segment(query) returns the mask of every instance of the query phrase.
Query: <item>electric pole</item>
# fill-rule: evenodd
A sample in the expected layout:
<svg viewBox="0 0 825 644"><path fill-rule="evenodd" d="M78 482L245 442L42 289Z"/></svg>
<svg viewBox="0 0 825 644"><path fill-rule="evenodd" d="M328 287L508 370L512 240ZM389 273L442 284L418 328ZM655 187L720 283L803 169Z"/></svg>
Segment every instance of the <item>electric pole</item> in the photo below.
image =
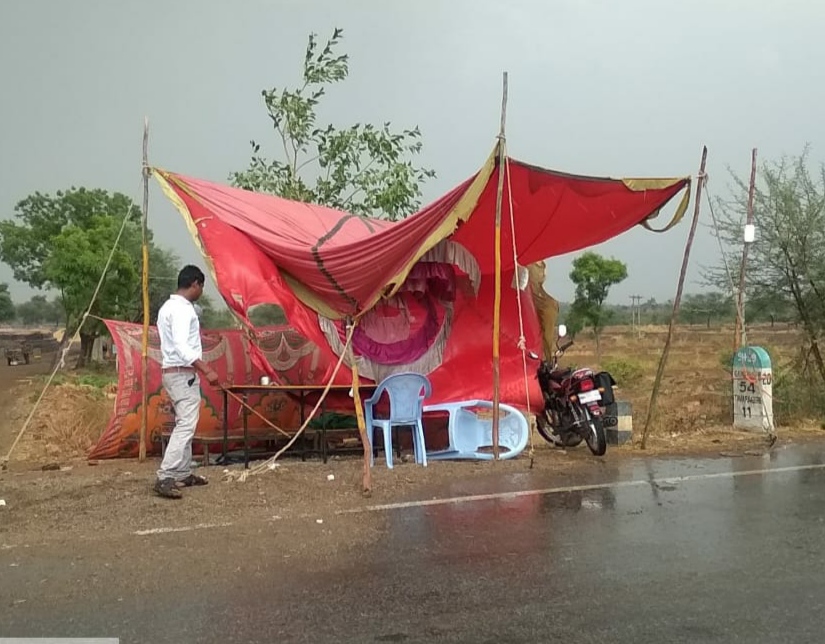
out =
<svg viewBox="0 0 825 644"><path fill-rule="evenodd" d="M631 317L632 315L631 327L635 330L636 328L641 326L641 306L642 296L638 295L630 295L631 303Z"/></svg>

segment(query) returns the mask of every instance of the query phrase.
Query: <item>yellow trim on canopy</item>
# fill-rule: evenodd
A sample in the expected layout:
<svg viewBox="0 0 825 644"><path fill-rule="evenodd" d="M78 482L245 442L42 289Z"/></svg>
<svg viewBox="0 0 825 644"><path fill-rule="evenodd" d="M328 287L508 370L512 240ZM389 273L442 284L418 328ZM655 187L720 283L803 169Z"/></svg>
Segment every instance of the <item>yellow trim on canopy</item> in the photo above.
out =
<svg viewBox="0 0 825 644"><path fill-rule="evenodd" d="M683 218L690 202L691 192L691 181L688 177L684 190L683 196L673 216L668 224L664 227L660 229L655 229L650 226L649 221L656 218L660 212L658 211L647 218L642 222L642 226L648 230L655 233L664 233L676 226Z"/></svg>
<svg viewBox="0 0 825 644"><path fill-rule="evenodd" d="M157 168L150 168L151 172L158 182L165 195L172 203L181 215L190 234L198 249L206 262L207 267L214 282L217 286L217 278L215 268L211 258L202 243L197 228L197 226L188 208L169 183L173 182L188 194L194 197L186 187L172 178L167 171Z"/></svg>
<svg viewBox="0 0 825 644"><path fill-rule="evenodd" d="M332 320L345 319L347 315L340 313L332 308L323 300L301 282L288 273L279 268L282 277L287 285L299 300L311 308L317 313L322 316Z"/></svg>
<svg viewBox="0 0 825 644"><path fill-rule="evenodd" d="M691 177L654 179L646 178L627 178L621 179L622 183L629 189L635 192L641 192L647 190L660 190L669 188L681 181L686 181L682 198L673 216L668 224L663 228L659 229L655 229L650 226L649 221L656 218L659 214L658 210L641 222L641 225L651 232L658 233L662 233L671 229L681 221L685 214L689 205L691 190Z"/></svg>
<svg viewBox="0 0 825 644"><path fill-rule="evenodd" d="M623 178L619 180L631 191L638 192L649 190L661 190L669 188L682 181L686 180L690 181L690 177L676 177L672 178Z"/></svg>

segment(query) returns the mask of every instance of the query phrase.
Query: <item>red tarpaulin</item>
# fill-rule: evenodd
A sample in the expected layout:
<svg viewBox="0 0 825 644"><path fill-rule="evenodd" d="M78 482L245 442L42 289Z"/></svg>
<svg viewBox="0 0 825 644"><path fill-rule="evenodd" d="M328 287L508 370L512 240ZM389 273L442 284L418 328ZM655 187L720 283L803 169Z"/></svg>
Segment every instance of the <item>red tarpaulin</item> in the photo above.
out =
<svg viewBox="0 0 825 644"><path fill-rule="evenodd" d="M494 258L493 238L498 171L494 153L478 173L416 214L396 223L368 219L323 207L255 193L156 169L154 174L185 219L207 259L220 292L232 310L248 322L248 309L263 302L283 306L291 326L328 353L333 365L343 349L343 318L360 318L353 344L362 375L377 380L397 371L425 372L433 383L434 402L491 397L491 359ZM541 353L542 334L530 290L517 290L512 244L515 233L518 267L598 244L648 220L681 191L685 193L672 223L679 220L687 205L690 179L605 179L570 175L535 167L510 159L506 166L502 224L503 285L501 327L501 401L523 406L526 399L523 374L517 301L521 298L526 348ZM277 377L252 344L254 363ZM531 378L531 400L540 401L535 381ZM350 382L349 369L340 370L338 382ZM320 382L331 373L317 373ZM510 224L511 203L514 225Z"/></svg>
<svg viewBox="0 0 825 644"><path fill-rule="evenodd" d="M103 459L121 457L137 457L139 448L142 395L142 366L141 353L142 325L110 320L105 320L106 325L117 348L118 364L118 386L114 412L107 427L89 454L89 459ZM261 352L272 368L278 371L280 380L296 384L311 380L323 359L317 347L288 327L269 327L259 330ZM264 372L250 361L249 343L243 332L238 330L204 330L201 334L204 361L225 381L256 382ZM160 432L164 423L174 422L173 407L162 387L160 364L161 360L160 343L156 328L151 326L148 345L147 412L147 426L146 445L148 454L160 453ZM281 427L292 429L300 425L300 406L297 400L280 391L248 395L248 405ZM224 410L221 392L203 380L201 384L201 404L195 437L216 439L222 436ZM241 423L241 406L236 400L229 399L228 426L235 436ZM262 423L252 414L249 420L253 439ZM219 449L220 445L214 444L213 449Z"/></svg>

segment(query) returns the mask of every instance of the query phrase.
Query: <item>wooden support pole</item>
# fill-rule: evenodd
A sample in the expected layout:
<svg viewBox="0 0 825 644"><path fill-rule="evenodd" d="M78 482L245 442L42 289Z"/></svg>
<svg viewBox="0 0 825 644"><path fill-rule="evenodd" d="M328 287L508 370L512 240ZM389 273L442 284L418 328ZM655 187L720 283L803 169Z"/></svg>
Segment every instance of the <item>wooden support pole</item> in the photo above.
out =
<svg viewBox="0 0 825 644"><path fill-rule="evenodd" d="M744 244L741 264L737 297L737 307L736 328L734 342L735 350L747 344L747 334L745 314L745 300L746 266L751 242L745 241ZM757 148L752 149L752 158L748 197L746 224L749 226L753 224L754 210L755 187L757 166Z"/></svg>
<svg viewBox="0 0 825 644"><path fill-rule="evenodd" d="M148 185L150 173L148 162L148 144L149 128L148 117L144 120L142 168L143 185L142 240L142 287L143 323L141 353L141 383L142 391L141 420L139 436L139 461L143 462L146 457L146 446L148 411L148 348L150 313L149 290L149 262L148 239L148 207L149 189Z"/></svg>
<svg viewBox="0 0 825 644"><path fill-rule="evenodd" d="M493 456L495 460L499 460L500 388L500 325L501 307L502 269L501 246L501 220L505 167L506 162L505 153L505 134L506 112L508 89L508 75L506 70L503 74L503 88L500 127L498 139L498 184L495 217L494 249L495 263L494 304L492 350L493 392L492 436L493 446Z"/></svg>
<svg viewBox="0 0 825 644"><path fill-rule="evenodd" d="M354 330L355 321L351 320L347 324L351 327L347 329L348 337L348 359L351 365L353 401L355 409L357 424L363 447L363 455L364 459L363 466L362 488L363 494L367 496L371 494L371 444L367 437L367 431L362 402L360 394L360 379L357 364L352 346L352 337ZM385 445L385 449L393 450L391 446L388 449Z"/></svg>
<svg viewBox="0 0 825 644"><path fill-rule="evenodd" d="M665 344L659 363L653 387L640 447L644 450L646 446L649 430L655 416L658 395L666 364L678 315L689 262L689 257L696 231L701 207L701 198L705 175L707 155L707 147L704 146L697 180L693 216L685 248L677 289Z"/></svg>

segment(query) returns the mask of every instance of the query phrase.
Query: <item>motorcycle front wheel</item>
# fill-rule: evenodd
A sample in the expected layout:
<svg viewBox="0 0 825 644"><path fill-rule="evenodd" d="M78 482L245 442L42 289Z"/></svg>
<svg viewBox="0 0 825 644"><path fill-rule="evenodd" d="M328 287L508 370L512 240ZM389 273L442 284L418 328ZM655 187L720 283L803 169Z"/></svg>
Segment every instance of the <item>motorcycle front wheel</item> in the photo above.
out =
<svg viewBox="0 0 825 644"><path fill-rule="evenodd" d="M565 447L577 447L583 440L581 436L575 432L566 433L563 437L559 436L553 432L553 428L543 412L536 414L536 428L541 437L553 445Z"/></svg>

